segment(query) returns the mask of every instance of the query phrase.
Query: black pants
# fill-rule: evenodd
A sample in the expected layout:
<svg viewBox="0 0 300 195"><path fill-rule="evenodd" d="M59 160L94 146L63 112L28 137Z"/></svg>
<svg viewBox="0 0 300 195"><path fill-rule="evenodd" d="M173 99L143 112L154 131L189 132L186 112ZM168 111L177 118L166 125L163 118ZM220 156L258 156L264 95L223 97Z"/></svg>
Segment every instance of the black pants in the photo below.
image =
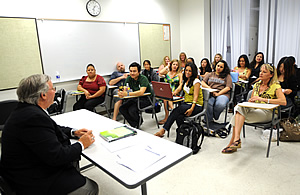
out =
<svg viewBox="0 0 300 195"><path fill-rule="evenodd" d="M182 103L176 108L172 111L163 127L165 129L163 130L169 131L171 127L175 120L178 127L182 124L184 123L184 118L186 117L185 112L189 109L191 108L192 104ZM192 116L197 114L201 112L203 108L200 106L196 105L191 115Z"/></svg>
<svg viewBox="0 0 300 195"><path fill-rule="evenodd" d="M131 126L133 127L137 127L140 119L137 103L138 103L138 99L136 98L132 98L127 100L123 103L123 104L119 109L120 112ZM149 97L140 97L140 108L143 108L150 105L151 104L148 98Z"/></svg>
<svg viewBox="0 0 300 195"><path fill-rule="evenodd" d="M92 111L95 107L103 102L104 102L104 97L99 96L99 97L94 98L90 99L86 99L85 95L81 95L80 99L73 105L73 110L86 109Z"/></svg>

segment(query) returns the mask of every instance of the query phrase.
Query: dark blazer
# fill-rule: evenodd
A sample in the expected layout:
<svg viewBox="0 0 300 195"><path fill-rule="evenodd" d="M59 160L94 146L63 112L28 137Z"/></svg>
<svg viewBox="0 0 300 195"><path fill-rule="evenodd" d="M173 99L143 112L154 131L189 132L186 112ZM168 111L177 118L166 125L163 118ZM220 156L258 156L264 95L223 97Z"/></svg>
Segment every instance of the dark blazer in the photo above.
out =
<svg viewBox="0 0 300 195"><path fill-rule="evenodd" d="M66 194L75 190L85 184L85 178L72 166L72 162L79 160L82 149L81 145L77 143L71 145L69 141L71 128L58 126L43 109L36 105L24 103L19 103L16 109L12 114L5 125L2 135L1 160L0 168L2 176L9 181L18 194Z"/></svg>

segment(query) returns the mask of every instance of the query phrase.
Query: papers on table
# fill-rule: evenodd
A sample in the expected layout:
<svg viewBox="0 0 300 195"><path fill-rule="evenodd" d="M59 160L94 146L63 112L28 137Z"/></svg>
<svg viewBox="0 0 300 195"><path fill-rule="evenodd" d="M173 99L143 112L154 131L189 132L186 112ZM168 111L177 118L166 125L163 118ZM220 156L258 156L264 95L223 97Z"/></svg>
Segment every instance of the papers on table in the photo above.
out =
<svg viewBox="0 0 300 195"><path fill-rule="evenodd" d="M165 154L160 153L160 152L159 148L153 148L152 146L146 145L136 145L122 150L116 153L118 159L117 161L118 163L135 172L138 172L144 170L150 166L157 162L166 156Z"/></svg>

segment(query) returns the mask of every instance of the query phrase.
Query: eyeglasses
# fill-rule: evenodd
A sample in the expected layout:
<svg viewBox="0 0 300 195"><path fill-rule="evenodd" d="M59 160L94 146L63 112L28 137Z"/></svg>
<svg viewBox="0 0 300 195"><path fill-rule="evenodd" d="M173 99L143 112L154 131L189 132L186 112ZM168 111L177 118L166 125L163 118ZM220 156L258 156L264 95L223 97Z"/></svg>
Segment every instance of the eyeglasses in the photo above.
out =
<svg viewBox="0 0 300 195"><path fill-rule="evenodd" d="M52 90L55 91L56 91L56 87L53 87Z"/></svg>

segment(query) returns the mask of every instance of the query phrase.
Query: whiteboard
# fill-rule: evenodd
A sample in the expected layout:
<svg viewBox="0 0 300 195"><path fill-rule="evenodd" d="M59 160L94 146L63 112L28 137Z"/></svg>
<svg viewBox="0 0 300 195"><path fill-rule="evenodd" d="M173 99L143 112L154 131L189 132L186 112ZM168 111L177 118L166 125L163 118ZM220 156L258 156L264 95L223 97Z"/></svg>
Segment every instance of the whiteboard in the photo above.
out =
<svg viewBox="0 0 300 195"><path fill-rule="evenodd" d="M45 74L49 75L54 82L61 82L79 79L84 75L86 75L86 66L91 63L96 67L97 74L104 75L109 75L116 70L116 63L119 61L123 62L127 71L130 64L135 61L140 62L139 42L138 27L138 23L116 23L108 22L88 21L50 20L38 19L37 22L43 66ZM59 81L55 79L57 72L61 75Z"/></svg>

